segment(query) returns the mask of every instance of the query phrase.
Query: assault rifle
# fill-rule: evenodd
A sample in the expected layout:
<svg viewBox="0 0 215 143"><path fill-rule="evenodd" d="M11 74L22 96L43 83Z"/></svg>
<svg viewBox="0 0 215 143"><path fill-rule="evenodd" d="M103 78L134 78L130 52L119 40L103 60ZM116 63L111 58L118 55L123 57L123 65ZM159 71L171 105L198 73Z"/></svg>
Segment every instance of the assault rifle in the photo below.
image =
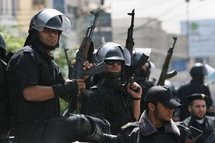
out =
<svg viewBox="0 0 215 143"><path fill-rule="evenodd" d="M126 43L125 47L127 48L131 56L131 65L133 60L133 47L135 43L133 37L133 33L134 21L134 17L135 13L134 10L135 12L134 8L131 13L128 13L126 14L131 16L131 24L129 28L128 29ZM134 76L132 71L132 65L131 66L131 67L127 67L126 71L127 77L127 84L128 82L132 83L133 81L133 76ZM139 90L140 89L137 89L137 93Z"/></svg>
<svg viewBox="0 0 215 143"><path fill-rule="evenodd" d="M131 16L131 24L129 28L128 29L126 43L125 47L128 49L132 57L133 47L135 43L133 37L133 32L134 22L134 18L135 12L133 11L135 11L133 8L132 13L129 13L127 14ZM131 59L132 61L132 58Z"/></svg>
<svg viewBox="0 0 215 143"><path fill-rule="evenodd" d="M127 48L131 56L131 65L129 68L128 66L126 70L127 78L127 82L128 82L132 83L133 81L134 74L137 69L140 69L148 58L149 57L144 54L142 54L139 60L137 61L139 62L134 63L133 60L134 60L133 53L133 48L135 44L133 37L134 20L135 10L133 9L131 13L129 13L127 14L131 16L131 24L129 28L128 29L126 43L125 47ZM136 91L137 93L139 89L137 89Z"/></svg>
<svg viewBox="0 0 215 143"><path fill-rule="evenodd" d="M73 65L71 73L70 71L69 79L78 79L83 78L84 75L92 75L96 74L97 69L95 68L84 71L83 68L83 66L84 62L93 56L94 46L92 40L92 38L97 21L99 15L99 11L95 12L91 12L93 11L89 12L93 15L94 15L94 19L92 25L88 27L85 34L81 44L77 53L76 54L75 62ZM81 105L77 96L74 96L69 102L68 109L64 114L64 116L66 116L70 113L76 110L78 113ZM84 91L82 92L86 92L88 91Z"/></svg>
<svg viewBox="0 0 215 143"><path fill-rule="evenodd" d="M83 77L83 75L87 75L91 74L91 72L83 71L83 63L87 60L88 60L90 56L88 55L92 55L94 49L93 45L92 38L97 21L99 15L99 11L95 12L91 12L93 11L89 12L93 15L94 15L94 19L92 25L87 28L86 34L85 34L81 44L78 51L76 55L75 62L73 66L73 69L70 76L69 75L69 79L79 79Z"/></svg>
<svg viewBox="0 0 215 143"><path fill-rule="evenodd" d="M165 61L162 68L162 71L157 84L160 85L164 85L165 80L174 76L178 73L176 72L178 71L174 70L170 72L168 72L168 70L170 62L173 52L173 50L175 46L177 39L177 37L173 37L173 43L169 50L168 51Z"/></svg>

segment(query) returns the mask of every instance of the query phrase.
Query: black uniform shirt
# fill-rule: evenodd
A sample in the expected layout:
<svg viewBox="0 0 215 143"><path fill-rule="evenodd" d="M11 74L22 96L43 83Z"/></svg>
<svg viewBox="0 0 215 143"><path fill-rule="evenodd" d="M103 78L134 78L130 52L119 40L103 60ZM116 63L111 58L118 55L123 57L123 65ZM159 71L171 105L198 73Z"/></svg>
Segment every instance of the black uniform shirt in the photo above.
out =
<svg viewBox="0 0 215 143"><path fill-rule="evenodd" d="M38 47L33 49L28 46L26 46L14 54L12 58L9 63L7 71L9 89L10 95L13 100L13 108L16 114L16 121L21 122L25 121L29 122L46 119L59 116L59 101L58 97L49 100L38 102L30 102L24 99L23 92L24 88L36 85L49 86L60 83L63 84L64 82L63 78L58 68L52 59L47 55L42 52L42 48Z"/></svg>
<svg viewBox="0 0 215 143"><path fill-rule="evenodd" d="M91 89L92 93L89 98L88 101L87 113L91 115L93 115L97 117L106 119L110 122L111 126L111 133L113 134L117 134L122 126L129 122L135 121L134 116L133 118L132 104L132 100L119 84L115 83L114 82L107 79L100 81L100 83L96 86Z"/></svg>

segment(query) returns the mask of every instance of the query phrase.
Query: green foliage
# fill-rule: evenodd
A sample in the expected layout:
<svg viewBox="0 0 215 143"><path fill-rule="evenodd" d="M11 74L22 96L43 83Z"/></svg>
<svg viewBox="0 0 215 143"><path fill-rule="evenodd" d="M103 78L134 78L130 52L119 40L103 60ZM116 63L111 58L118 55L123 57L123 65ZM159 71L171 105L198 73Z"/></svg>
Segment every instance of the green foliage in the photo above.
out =
<svg viewBox="0 0 215 143"><path fill-rule="evenodd" d="M64 76L65 78L67 76L68 70L66 58L64 52L62 48L57 48L59 49L56 49L54 53L55 61L60 68L60 69Z"/></svg>
<svg viewBox="0 0 215 143"><path fill-rule="evenodd" d="M59 48L55 50L54 54L55 58L55 61L60 68L60 69L66 79L68 76L68 65L64 49L61 47L59 47ZM75 52L78 47L76 46L72 48L70 48L67 50L67 54L69 59L69 63L70 62L72 63L75 59ZM61 43L60 46L62 45L63 46Z"/></svg>
<svg viewBox="0 0 215 143"><path fill-rule="evenodd" d="M7 46L8 51L15 51L23 47L25 39L23 38L25 37L20 37L12 35L6 34L4 35L6 35L5 38L5 39Z"/></svg>
<svg viewBox="0 0 215 143"><path fill-rule="evenodd" d="M63 114L64 112L68 107L68 103L62 99L60 97L60 113Z"/></svg>
<svg viewBox="0 0 215 143"><path fill-rule="evenodd" d="M0 29L0 31L3 35L6 43L7 49L7 51L15 51L20 48L22 48L25 40L25 37L20 35L19 33L18 35L17 29L16 29L12 27L11 28L11 29L10 28L10 27L1 26ZM8 29L9 29L10 29L9 31Z"/></svg>

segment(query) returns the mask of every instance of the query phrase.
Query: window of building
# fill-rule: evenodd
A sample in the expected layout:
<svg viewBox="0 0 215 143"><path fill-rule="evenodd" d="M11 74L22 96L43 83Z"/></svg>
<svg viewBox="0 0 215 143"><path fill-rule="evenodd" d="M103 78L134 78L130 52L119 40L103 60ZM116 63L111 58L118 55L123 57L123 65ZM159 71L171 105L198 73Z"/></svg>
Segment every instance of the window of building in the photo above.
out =
<svg viewBox="0 0 215 143"><path fill-rule="evenodd" d="M0 15L4 14L3 13L3 1L0 1Z"/></svg>
<svg viewBox="0 0 215 143"><path fill-rule="evenodd" d="M17 7L18 3L17 5L17 0L12 0L12 16L14 16L14 18L17 14Z"/></svg>
<svg viewBox="0 0 215 143"><path fill-rule="evenodd" d="M0 15L7 15L16 16L17 6L17 0L0 0Z"/></svg>
<svg viewBox="0 0 215 143"><path fill-rule="evenodd" d="M44 0L33 0L33 4L44 4Z"/></svg>

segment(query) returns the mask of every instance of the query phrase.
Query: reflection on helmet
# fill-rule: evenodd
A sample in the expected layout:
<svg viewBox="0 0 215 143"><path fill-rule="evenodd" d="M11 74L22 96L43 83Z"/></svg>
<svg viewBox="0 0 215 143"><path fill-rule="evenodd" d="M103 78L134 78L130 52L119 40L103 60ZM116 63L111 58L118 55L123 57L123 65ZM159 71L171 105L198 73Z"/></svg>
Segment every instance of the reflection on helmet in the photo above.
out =
<svg viewBox="0 0 215 143"><path fill-rule="evenodd" d="M40 32L42 31L44 27L46 27L52 29L58 30L63 32L62 34L66 36L68 36L70 34L71 30L71 22L69 18L67 17L62 13L55 9L45 9L41 11L37 13L37 14L32 17L29 28L29 32L31 32L32 29L34 29Z"/></svg>
<svg viewBox="0 0 215 143"><path fill-rule="evenodd" d="M98 50L97 49L96 58L96 62L98 63L102 62L106 60L112 60L123 61L126 66L130 66L131 57L129 51L125 48L118 44L113 42L108 42L100 46Z"/></svg>
<svg viewBox="0 0 215 143"><path fill-rule="evenodd" d="M132 55L133 53L132 66L140 68L141 67L145 64L146 61L148 61L151 51L151 49L149 48L136 48L134 49Z"/></svg>
<svg viewBox="0 0 215 143"><path fill-rule="evenodd" d="M190 74L192 77L203 76L207 74L205 67L202 63L195 63L193 67L191 68L190 73Z"/></svg>
<svg viewBox="0 0 215 143"><path fill-rule="evenodd" d="M166 87L170 89L170 91L174 94L172 95L176 94L176 90L174 85L173 85L171 81L167 80L166 79L164 83L165 87Z"/></svg>
<svg viewBox="0 0 215 143"><path fill-rule="evenodd" d="M125 60L122 52L120 48L116 47L110 47L108 51L105 56L104 61L119 61L124 62Z"/></svg>
<svg viewBox="0 0 215 143"><path fill-rule="evenodd" d="M6 44L2 34L0 32L0 48L4 50L6 50Z"/></svg>

